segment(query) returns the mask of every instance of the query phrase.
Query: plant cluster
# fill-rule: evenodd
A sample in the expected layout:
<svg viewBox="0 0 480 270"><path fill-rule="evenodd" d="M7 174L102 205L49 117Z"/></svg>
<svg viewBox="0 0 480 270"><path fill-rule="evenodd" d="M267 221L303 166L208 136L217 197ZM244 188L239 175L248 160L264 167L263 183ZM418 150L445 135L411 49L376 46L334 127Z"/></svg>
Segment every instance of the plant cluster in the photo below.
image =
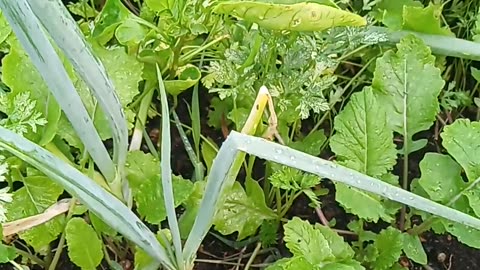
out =
<svg viewBox="0 0 480 270"><path fill-rule="evenodd" d="M473 65L480 57L480 6L473 1L366 0L362 1L300 0L214 1L190 0L78 0L65 5L60 1L0 0L0 237L0 263L13 265L17 269L65 267L69 262L83 269L195 269L199 247L212 237L230 249L252 252L247 256L234 257L240 270L259 266L266 270L295 269L349 269L398 270L431 263L423 245L423 233L448 234L471 248L480 249L480 150L480 104L477 90L480 84L480 72ZM313 224L298 214L298 203L318 221ZM335 204L339 216L325 216L325 203ZM191 164L178 169L174 161Z"/></svg>

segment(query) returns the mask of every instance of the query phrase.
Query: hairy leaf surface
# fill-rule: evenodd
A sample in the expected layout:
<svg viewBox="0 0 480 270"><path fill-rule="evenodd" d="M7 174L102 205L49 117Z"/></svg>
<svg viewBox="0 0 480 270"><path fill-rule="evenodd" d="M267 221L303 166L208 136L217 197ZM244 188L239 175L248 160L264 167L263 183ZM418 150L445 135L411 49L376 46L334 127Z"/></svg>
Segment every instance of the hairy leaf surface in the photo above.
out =
<svg viewBox="0 0 480 270"><path fill-rule="evenodd" d="M330 144L332 151L336 154L338 163L373 177L379 177L385 174L390 170L396 162L396 150L393 141L393 132L385 128L387 125L387 116L384 109L377 101L371 88L367 87L361 92L353 94L349 102L342 111L335 117L334 124L335 134L331 137ZM336 200L348 211L366 220L376 221L380 218L387 221L392 220L380 197L376 195L364 192L337 182L336 184Z"/></svg>
<svg viewBox="0 0 480 270"><path fill-rule="evenodd" d="M128 180L130 184L134 198L138 208L138 211L145 220L153 224L158 224L166 218L166 210L164 202L163 191L161 180L160 164L158 160L154 158L152 154L146 154L141 151L129 152L127 159L127 167L126 171ZM193 184L189 181L177 176L173 176L173 185L175 206L178 206L186 200L193 191Z"/></svg>
<svg viewBox="0 0 480 270"><path fill-rule="evenodd" d="M368 246L367 249L371 249L375 250L376 257L371 261L374 270L384 270L389 269L397 262L400 257L402 251L403 245L403 239L402 235L400 231L392 227L388 227L380 232L372 245Z"/></svg>
<svg viewBox="0 0 480 270"><path fill-rule="evenodd" d="M274 219L278 216L269 208L268 208L263 197L263 191L255 180L254 183L250 183L246 192L239 182L235 182L233 186L227 190L225 190L225 197L223 205L219 209L213 221L214 228L224 235L228 235L234 232L238 232L238 241L254 234L263 221L267 219Z"/></svg>
<svg viewBox="0 0 480 270"><path fill-rule="evenodd" d="M438 96L444 85L439 69L435 65L435 58L431 53L430 49L418 38L412 35L409 35L401 40L397 46L398 52L390 51L386 52L381 58L377 60L372 86L380 104L384 107L387 113L387 122L392 130L402 135L404 139L403 153L409 153L418 150L426 145L426 139L422 139L413 141L413 136L419 132L426 130L431 127L439 110Z"/></svg>
<svg viewBox="0 0 480 270"><path fill-rule="evenodd" d="M342 112L335 117L334 124L335 133L330 140L330 147L337 157L338 162L345 166L373 177L381 176L391 170L396 161L396 153L395 146L393 142L393 133L384 127L387 125L387 116L383 108L377 101L371 88L366 88L361 92L352 95L351 99Z"/></svg>
<svg viewBox="0 0 480 270"><path fill-rule="evenodd" d="M337 234L329 228L319 224L311 225L308 221L304 221L297 217L294 217L284 225L285 235L284 239L287 247L294 256L290 258L281 259L267 269L340 269L351 270L364 269L359 263L353 260L354 252L350 246ZM302 268L293 268L295 267L304 267Z"/></svg>

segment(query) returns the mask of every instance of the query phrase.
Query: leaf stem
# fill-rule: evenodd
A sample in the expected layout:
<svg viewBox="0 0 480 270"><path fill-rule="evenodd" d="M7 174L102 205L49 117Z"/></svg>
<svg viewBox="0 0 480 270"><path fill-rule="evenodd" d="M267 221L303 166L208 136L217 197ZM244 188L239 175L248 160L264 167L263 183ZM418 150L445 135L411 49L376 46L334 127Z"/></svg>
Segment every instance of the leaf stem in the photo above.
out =
<svg viewBox="0 0 480 270"><path fill-rule="evenodd" d="M180 118L179 120L178 116L174 110L172 110L172 114L176 126L182 141L184 145L184 148L186 152L194 167L195 173L195 177L196 181L199 181L203 180L204 170L203 165L199 160L188 138L181 125Z"/></svg>
<svg viewBox="0 0 480 270"><path fill-rule="evenodd" d="M403 169L402 184L402 188L407 191L408 185L408 163L409 157L407 148L405 147L407 139L405 139L404 149L405 149L405 153L403 161ZM403 231L405 226L406 211L406 207L407 206L403 205L401 211L400 217L399 226L400 231Z"/></svg>
<svg viewBox="0 0 480 270"><path fill-rule="evenodd" d="M258 242L255 248L246 265L245 266L244 270L248 270L251 266L258 253L260 250L261 246L261 242Z"/></svg>
<svg viewBox="0 0 480 270"><path fill-rule="evenodd" d="M61 255L64 246L65 240L66 231L65 230L66 225L73 215L73 211L76 204L76 200L77 199L73 198L70 202L70 207L67 213L67 216L65 220L65 225L55 252L55 254L48 268L48 270L55 270Z"/></svg>
<svg viewBox="0 0 480 270"><path fill-rule="evenodd" d="M140 149L143 137L143 133L147 119L148 112L152 99L154 91L153 85L151 85L151 82L147 80L144 89L145 95L142 97L138 111L135 126L129 147L129 151L138 150Z"/></svg>
<svg viewBox="0 0 480 270"><path fill-rule="evenodd" d="M29 259L39 265L43 268L45 268L46 264L47 263L34 255L30 253L18 248L14 246L11 246L11 247L16 250L14 251L18 254Z"/></svg>

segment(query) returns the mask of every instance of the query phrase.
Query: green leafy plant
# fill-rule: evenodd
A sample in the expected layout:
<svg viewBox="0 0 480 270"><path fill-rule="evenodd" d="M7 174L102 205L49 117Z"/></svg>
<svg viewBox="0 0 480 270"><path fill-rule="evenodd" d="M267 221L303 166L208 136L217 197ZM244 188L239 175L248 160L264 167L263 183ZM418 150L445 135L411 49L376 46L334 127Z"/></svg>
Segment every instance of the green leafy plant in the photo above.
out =
<svg viewBox="0 0 480 270"><path fill-rule="evenodd" d="M444 7L436 4L423 5L417 1L364 1L363 7L373 18L348 11L350 1L225 1L105 1L97 12L96 1L70 3L67 8L59 1L0 1L0 49L2 59L0 105L0 153L0 220L4 225L0 261L20 269L19 261L55 270L65 251L72 263L83 269L94 269L106 262L113 270L122 267L113 259L133 256L136 269L193 269L198 250L211 228L220 234L211 234L236 250L257 243L244 268L249 270L262 248L275 246L281 226L285 243L292 256L280 258L266 269L403 269L398 261L402 255L421 265L429 263L420 238L422 232L449 233L465 244L478 249L478 180L476 160L477 121L451 120L453 112L466 110L475 94L466 92L467 82L459 83L464 91L458 92L454 81L442 92L449 74L459 75L446 66L445 55L479 60L479 44L455 37L459 32L445 24L441 17ZM337 228L336 221L322 216L323 199L334 190L337 203L354 218L347 221L349 232ZM172 158L178 151L173 149L170 121L174 123L194 172L173 173ZM226 138L221 147L204 135L203 98L208 97L201 85L212 93L207 125L224 132ZM304 196L309 212L315 209L322 223L313 225L290 215L294 205ZM433 141L422 134L433 129L443 141L437 145L449 155L426 151ZM411 183L410 170L414 155L428 152L420 163L420 176ZM161 115L160 143L154 142L146 132ZM444 112L451 124L444 123L440 132L437 121ZM20 227L17 240L10 241L13 224ZM192 102L179 102L192 87ZM357 240L345 242L341 234L356 234ZM323 159L330 148L334 161ZM327 178L335 185L329 190ZM81 18L74 22L71 13ZM260 164L262 177L256 173ZM191 126L182 122L189 118Z"/></svg>

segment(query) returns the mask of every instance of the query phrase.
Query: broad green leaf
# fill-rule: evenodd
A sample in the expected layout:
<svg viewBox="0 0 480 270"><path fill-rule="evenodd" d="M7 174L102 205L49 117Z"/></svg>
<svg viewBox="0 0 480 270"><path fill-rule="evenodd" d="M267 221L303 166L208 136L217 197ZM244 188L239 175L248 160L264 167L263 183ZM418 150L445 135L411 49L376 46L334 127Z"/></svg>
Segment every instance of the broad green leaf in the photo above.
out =
<svg viewBox="0 0 480 270"><path fill-rule="evenodd" d="M102 45L108 42L114 35L116 28L129 17L132 16L130 12L123 4L121 0L107 0L104 5L102 10L95 20L95 25L92 36Z"/></svg>
<svg viewBox="0 0 480 270"><path fill-rule="evenodd" d="M381 21L384 25L393 30L401 30L403 23L403 13L405 8L410 7L415 7L422 8L423 6L421 2L414 0L398 0L394 1L388 0L380 0L375 7L374 15L377 20Z"/></svg>
<svg viewBox="0 0 480 270"><path fill-rule="evenodd" d="M224 192L224 203L219 209L213 221L214 228L225 236L237 231L238 235L237 239L241 240L249 236L253 235L264 220L277 218L277 216L271 209L267 207L266 203L257 197L261 193L263 196L263 191L259 191L259 186L250 186L250 192L245 192L245 191L239 182L235 182L234 185Z"/></svg>
<svg viewBox="0 0 480 270"><path fill-rule="evenodd" d="M411 0L399 0L395 1L383 0L378 3L374 12L374 16L385 25L392 30L408 30L421 33L443 35L454 35L447 27L441 27L442 19L441 21L442 5L430 3L427 7L423 7L422 2Z"/></svg>
<svg viewBox="0 0 480 270"><path fill-rule="evenodd" d="M119 43L124 45L133 46L138 44L145 38L148 33L148 31L144 26L140 24L136 21L130 18L128 18L118 26L115 31L115 36Z"/></svg>
<svg viewBox="0 0 480 270"><path fill-rule="evenodd" d="M409 30L418 32L422 33L440 35L455 35L446 27L441 27L441 21L442 5L430 3L426 8L415 6L405 6L403 9L403 30Z"/></svg>
<svg viewBox="0 0 480 270"><path fill-rule="evenodd" d="M313 265L335 260L334 254L321 230L315 229L308 221L304 221L297 217L294 217L284 225L284 240L288 249L292 252L293 256L304 257L307 261Z"/></svg>
<svg viewBox="0 0 480 270"><path fill-rule="evenodd" d="M11 260L12 260L17 256L15 251L12 247L5 245L0 242L0 263L7 263ZM1 225L0 226L0 239L3 239L3 229Z"/></svg>
<svg viewBox="0 0 480 270"><path fill-rule="evenodd" d="M385 108L387 115L387 123L392 130L402 135L404 140L402 153L409 153L417 150L425 146L427 142L426 139L422 139L413 141L413 136L419 132L429 129L433 123L439 110L438 96L444 85L439 69L435 67L435 58L431 53L430 49L424 44L422 40L412 35L408 35L397 44L398 52L388 51L381 58L377 60L372 86L377 97L378 103Z"/></svg>
<svg viewBox="0 0 480 270"><path fill-rule="evenodd" d="M417 182L421 190L416 189L415 193L424 192L425 196L435 201L445 204L467 187L467 183L462 180L461 173L461 168L450 156L433 153L427 153L424 158L420 163L421 176ZM476 230L466 226L442 218L439 222L435 222L432 227L436 233L443 233L446 231L457 237L459 241L472 247L480 248L480 230ZM453 204L453 207L465 213L472 214L480 209L480 190L475 187L465 193L465 197L460 198L457 202Z"/></svg>
<svg viewBox="0 0 480 270"><path fill-rule="evenodd" d="M465 184L461 176L461 167L449 156L436 153L427 153L419 164L421 173L421 177L417 180L419 184L432 200L443 203L447 203L462 190L465 188Z"/></svg>
<svg viewBox="0 0 480 270"><path fill-rule="evenodd" d="M459 241L471 247L478 249L480 248L480 230L476 230L461 224L451 222L444 220L441 221L446 229L446 231L455 236L458 240Z"/></svg>
<svg viewBox="0 0 480 270"><path fill-rule="evenodd" d="M68 254L71 261L82 269L97 269L104 256L102 249L102 242L98 237L94 229L81 218L76 217L69 220L65 229L65 237L68 248Z"/></svg>
<svg viewBox="0 0 480 270"><path fill-rule="evenodd" d="M0 44L1 44L5 41L12 31L12 30L8 24L7 20L6 20L1 11L0 12Z"/></svg>
<svg viewBox="0 0 480 270"><path fill-rule="evenodd" d="M120 102L124 109L129 124L131 127L134 119L133 112L127 106L139 92L138 88L138 84L142 79L142 64L136 60L134 56L128 55L123 48L106 49L98 45L92 44L94 51L105 67L106 71L114 86ZM87 87L80 79L77 83L77 88L80 96L86 108L90 115L94 115L94 124L102 140L108 139L112 137L109 124L105 115L97 105L97 101L91 94ZM59 134L71 145L80 148L81 143L76 133L71 126L66 117L61 117L59 125Z"/></svg>
<svg viewBox="0 0 480 270"><path fill-rule="evenodd" d="M401 235L403 235L403 250L408 258L419 264L420 264L424 265L428 263L428 259L424 249L421 243L420 239L418 235L411 235L407 233Z"/></svg>
<svg viewBox="0 0 480 270"><path fill-rule="evenodd" d="M335 260L339 262L342 261L347 261L353 258L355 254L353 250L347 242L345 242L344 238L340 236L334 231L330 228L326 226L318 224L315 224L315 230L319 230L323 236L324 236L328 243L329 248L330 248L333 255L336 259Z"/></svg>
<svg viewBox="0 0 480 270"><path fill-rule="evenodd" d="M381 231L378 235L374 243L367 248L374 248L376 254L375 259L371 261L374 270L384 270L388 269L394 265L398 260L402 252L403 244L403 238L401 232L396 229L392 227L388 227L388 228Z"/></svg>
<svg viewBox="0 0 480 270"><path fill-rule="evenodd" d="M138 212L150 223L154 224L158 224L166 218L166 211L164 201L160 172L160 162L150 154L146 154L141 151L134 151L128 153L126 171L128 180L136 203ZM193 185L190 181L185 180L178 176L173 176L173 183L175 206L179 206L189 197L193 190Z"/></svg>
<svg viewBox="0 0 480 270"><path fill-rule="evenodd" d="M341 26L362 26L366 25L366 20L362 17L356 14L329 6L316 3L298 3L289 5L265 3L252 1L225 1L219 3L214 9L214 13L229 14L241 18L247 21L257 23L258 25L267 29L276 30L307 31L320 31L328 29L332 27Z"/></svg>
<svg viewBox="0 0 480 270"><path fill-rule="evenodd" d="M384 109L376 99L371 88L366 88L361 92L353 94L349 102L342 111L335 117L334 124L335 134L331 137L330 144L332 151L336 154L338 162L345 166L371 176L376 177L383 175L393 168L396 162L396 150L393 141L393 133L384 127L387 125L387 115Z"/></svg>
<svg viewBox="0 0 480 270"><path fill-rule="evenodd" d="M48 178L43 176L30 176L23 179L24 186L13 193L13 201L6 205L7 211L7 217L9 221L12 221L31 216L43 213L47 208L56 203L58 198L63 192L63 188ZM49 243L56 239L63 229L64 224L64 220L63 216L59 216L43 224L35 227L19 234L20 238L24 240L38 252L42 251Z"/></svg>
<svg viewBox="0 0 480 270"><path fill-rule="evenodd" d="M441 135L443 140L442 143L445 148L448 152L462 167L466 174L470 184L472 184L476 179L480 177L480 158L478 157L480 146L479 138L480 140L480 122L472 122L467 119L458 119L452 124L446 127ZM471 207L478 217L480 214L480 188L478 185L465 192L465 195L468 199Z"/></svg>
<svg viewBox="0 0 480 270"><path fill-rule="evenodd" d="M176 79L172 80L165 80L164 83L166 91L170 94L174 96L178 95L189 88L194 86L201 78L201 73L198 67L190 64L178 68L176 72Z"/></svg>
<svg viewBox="0 0 480 270"><path fill-rule="evenodd" d="M335 117L334 124L335 134L331 137L330 144L332 151L336 154L338 163L350 168L373 177L379 177L391 170L396 162L396 150L393 141L393 133L389 130L384 128L387 124L387 116L384 109L377 101L371 88L367 87L361 92L353 94L349 102L342 111ZM392 216L388 212L379 196L372 194L368 194L364 192L337 182L336 185L336 199L347 211L367 220L377 222L380 218L387 221L392 220Z"/></svg>
<svg viewBox="0 0 480 270"><path fill-rule="evenodd" d="M335 185L336 192L335 193L335 197L336 201L340 203L347 212L352 213L356 215L360 218L373 222L378 222L379 219L389 222L393 220L393 217L390 212L384 204L385 203L380 196L375 194L371 194L349 186L342 183L337 182Z"/></svg>
<svg viewBox="0 0 480 270"><path fill-rule="evenodd" d="M451 156L461 165L465 172L469 181L473 181L480 177L480 122L472 122L467 119L458 119L452 124L445 127L444 131L441 135L442 140L442 144Z"/></svg>

